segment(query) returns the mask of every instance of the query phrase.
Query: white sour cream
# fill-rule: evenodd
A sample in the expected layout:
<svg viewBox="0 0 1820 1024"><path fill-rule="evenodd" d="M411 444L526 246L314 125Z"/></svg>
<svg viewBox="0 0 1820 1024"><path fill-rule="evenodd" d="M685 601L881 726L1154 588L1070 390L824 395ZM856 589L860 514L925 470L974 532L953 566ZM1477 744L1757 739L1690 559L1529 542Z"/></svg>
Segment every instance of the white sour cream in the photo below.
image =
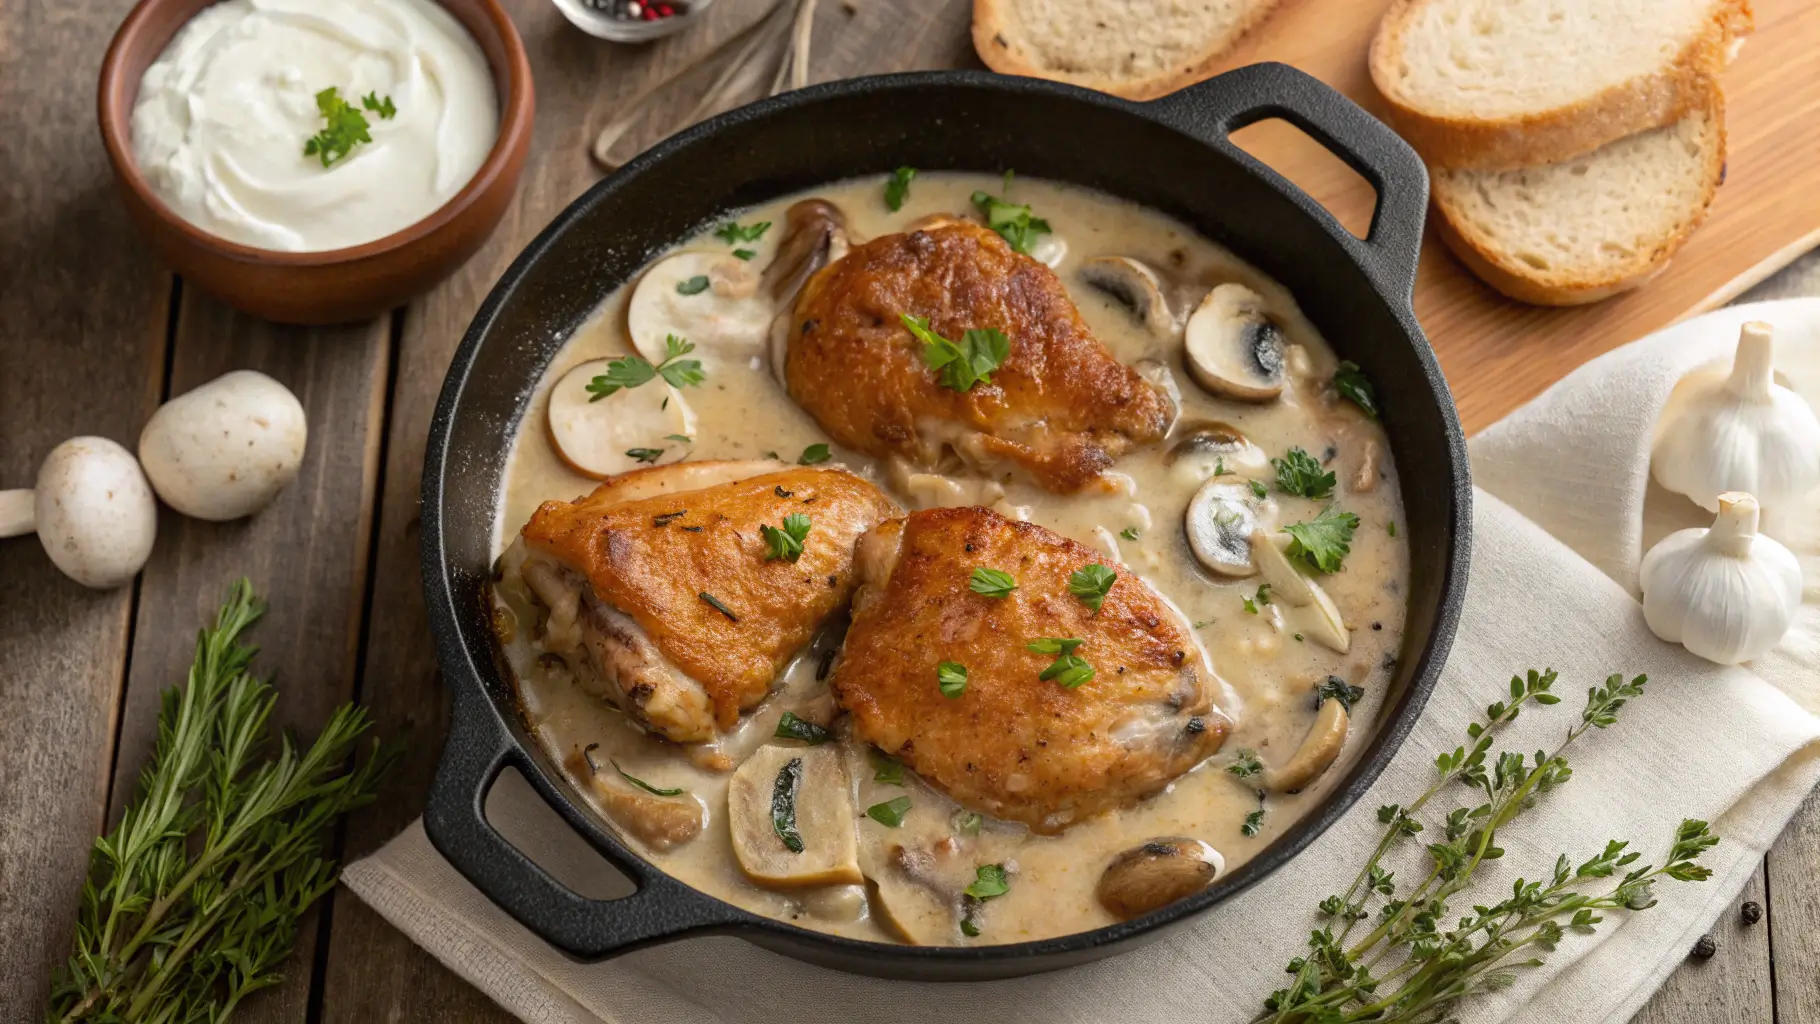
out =
<svg viewBox="0 0 1820 1024"><path fill-rule="evenodd" d="M143 77L133 116L133 143L139 167L159 196L184 219L219 237L265 249L312 252L357 245L394 233L428 216L468 183L486 157L498 134L498 109L490 66L481 50L459 21L432 0L226 0L200 12L176 36ZM391 98L397 113L390 120L365 110L372 138L329 168L304 152L306 141L325 127L315 94L333 85L355 107L368 92Z"/></svg>

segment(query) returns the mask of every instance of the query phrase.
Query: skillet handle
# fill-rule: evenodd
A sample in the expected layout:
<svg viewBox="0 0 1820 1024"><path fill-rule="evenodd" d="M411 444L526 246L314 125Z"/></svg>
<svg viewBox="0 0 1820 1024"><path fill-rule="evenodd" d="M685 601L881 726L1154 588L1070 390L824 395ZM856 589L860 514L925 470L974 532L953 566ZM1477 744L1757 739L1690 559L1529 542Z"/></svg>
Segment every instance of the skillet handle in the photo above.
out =
<svg viewBox="0 0 1820 1024"><path fill-rule="evenodd" d="M629 853L579 809L554 791L508 732L477 684L455 689L454 719L424 813L424 828L433 845L468 880L516 920L572 958L598 960L687 935L738 924L740 911L701 895ZM602 854L631 878L637 891L618 899L591 899L575 893L516 848L487 821L484 807L487 793L507 765L515 766L538 793Z"/></svg>
<svg viewBox="0 0 1820 1024"><path fill-rule="evenodd" d="M1284 63L1260 63L1236 69L1141 106L1158 119L1213 146L1260 175L1325 222L1387 294L1407 304L1411 302L1427 207L1429 179L1425 165L1415 151L1391 128L1321 81ZM1298 127L1359 173L1376 189L1377 200L1368 234L1362 242L1295 185L1230 141L1231 133L1256 122L1277 117Z"/></svg>

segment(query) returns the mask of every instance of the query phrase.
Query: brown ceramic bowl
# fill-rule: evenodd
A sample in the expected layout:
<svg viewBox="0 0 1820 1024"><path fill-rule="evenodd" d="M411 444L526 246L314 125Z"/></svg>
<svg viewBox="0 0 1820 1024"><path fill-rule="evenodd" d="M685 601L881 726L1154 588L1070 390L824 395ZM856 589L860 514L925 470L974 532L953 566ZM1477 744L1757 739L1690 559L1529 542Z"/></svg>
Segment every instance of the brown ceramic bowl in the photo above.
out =
<svg viewBox="0 0 1820 1024"><path fill-rule="evenodd" d="M319 252L283 252L250 247L215 236L181 218L156 195L136 165L131 140L131 116L142 76L182 26L215 0L140 0L119 28L105 57L99 82L99 119L101 134L127 209L156 250L182 277L237 308L276 321L314 325L368 318L400 305L434 285L472 256L489 237L510 203L530 144L534 105L533 78L522 40L498 0L438 0L472 35L492 67L499 104L499 136L470 183L428 217L396 233L358 246Z"/></svg>

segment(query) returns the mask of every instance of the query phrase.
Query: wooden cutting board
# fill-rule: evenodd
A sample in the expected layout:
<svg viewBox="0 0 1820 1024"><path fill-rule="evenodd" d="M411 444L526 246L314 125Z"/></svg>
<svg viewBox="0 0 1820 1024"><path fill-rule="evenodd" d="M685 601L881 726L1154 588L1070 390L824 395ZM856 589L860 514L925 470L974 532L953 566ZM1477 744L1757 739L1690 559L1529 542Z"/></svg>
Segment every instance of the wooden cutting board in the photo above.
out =
<svg viewBox="0 0 1820 1024"><path fill-rule="evenodd" d="M1550 309L1513 303L1482 284L1458 264L1430 228L1416 287L1416 311L1441 360L1469 433L1484 427L1539 393L1570 369L1618 345L1728 301L1820 242L1820 3L1815 0L1753 0L1757 27L1724 77L1727 110L1728 164L1726 181L1704 224L1661 275L1638 291L1588 307ZM1376 23L1390 0L1285 0L1284 6L1230 55L1226 67L1268 60L1286 62L1312 73L1381 116L1383 106L1369 79L1365 57ZM1361 178L1296 129L1275 120L1240 131L1234 139L1324 203L1350 228L1361 233L1369 220L1374 193Z"/></svg>

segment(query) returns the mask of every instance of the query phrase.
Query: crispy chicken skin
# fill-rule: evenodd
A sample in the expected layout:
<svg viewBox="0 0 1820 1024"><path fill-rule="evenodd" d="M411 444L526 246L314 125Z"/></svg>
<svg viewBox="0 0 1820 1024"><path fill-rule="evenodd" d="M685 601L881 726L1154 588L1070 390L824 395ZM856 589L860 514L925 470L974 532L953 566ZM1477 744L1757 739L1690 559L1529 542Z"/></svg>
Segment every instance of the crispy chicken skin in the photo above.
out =
<svg viewBox="0 0 1820 1024"><path fill-rule="evenodd" d="M1146 585L1086 547L1035 524L1011 520L985 508L943 508L916 512L880 525L861 540L856 558L860 583L845 646L830 679L835 698L851 714L856 736L905 762L926 781L968 807L1048 833L1144 798L1220 748L1228 729L1228 719L1210 703L1211 672L1172 610ZM1025 644L1042 637L1083 638L1075 653L1095 666L1096 676L1073 690L1038 678L1055 656L1028 651ZM1090 562L1100 562L1120 573L1097 615L1067 590L1068 575ZM980 565L1014 575L1018 589L1000 599L971 592L969 576ZM958 661L968 672L964 693L949 699L938 688L937 665Z"/></svg>
<svg viewBox="0 0 1820 1024"><path fill-rule="evenodd" d="M791 467L766 463L686 463L622 473L577 502L546 501L524 527L526 580L551 609L551 640L560 622L577 622L590 666L655 733L679 742L706 742L765 697L775 677L833 613L846 607L854 587L853 549L861 533L899 510L874 486L844 470ZM811 528L797 562L769 558L760 525L778 526L792 512L810 516ZM553 578L559 570L583 606L568 617L558 614L565 595ZM772 468L753 476L721 471L726 466ZM714 597L731 615L712 605L703 595Z"/></svg>
<svg viewBox="0 0 1820 1024"><path fill-rule="evenodd" d="M1174 413L1167 398L1111 355L1087 327L1058 277L1044 264L1013 251L999 235L971 221L953 220L868 241L811 277L798 299L789 333L784 378L788 392L836 441L876 457L896 456L927 466L937 464L945 445L978 466L1016 465L1052 492L1074 493L1093 481L1126 450L1164 437ZM964 394L942 387L924 359L922 344L901 324L900 313L927 318L934 332L958 341L969 328L997 328L1010 340L1010 356L990 377Z"/></svg>

